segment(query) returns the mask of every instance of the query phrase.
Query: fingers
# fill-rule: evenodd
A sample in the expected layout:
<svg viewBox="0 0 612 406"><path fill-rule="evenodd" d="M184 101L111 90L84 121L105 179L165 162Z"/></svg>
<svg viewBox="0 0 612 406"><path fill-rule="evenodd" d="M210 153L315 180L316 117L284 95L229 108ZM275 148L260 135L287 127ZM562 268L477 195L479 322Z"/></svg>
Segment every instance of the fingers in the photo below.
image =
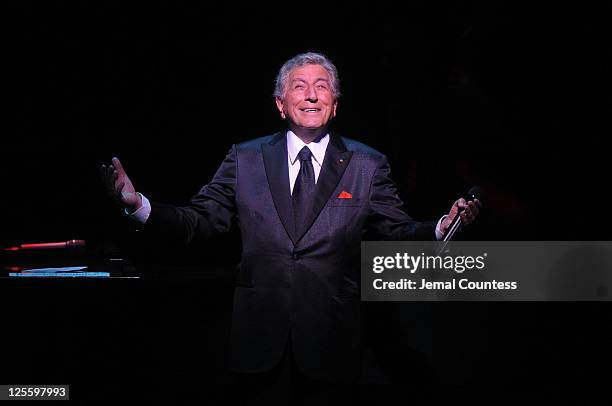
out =
<svg viewBox="0 0 612 406"><path fill-rule="evenodd" d="M120 161L117 157L113 157L112 160L111 160L114 167L117 171L120 174L124 174L125 172L122 165Z"/></svg>
<svg viewBox="0 0 612 406"><path fill-rule="evenodd" d="M482 206L481 202L477 199L465 203L464 208L460 215L462 221L464 225L468 225L474 222ZM462 206L458 204L459 208Z"/></svg>
<svg viewBox="0 0 612 406"><path fill-rule="evenodd" d="M99 170L100 175L106 188L108 194L115 202L124 207L129 208L137 208L141 204L141 200L135 192L134 188L129 178L125 172L121 163L117 157L113 157L110 164L101 164Z"/></svg>
<svg viewBox="0 0 612 406"><path fill-rule="evenodd" d="M463 198L459 198L454 204L449 214L450 221L453 221L458 212L463 225L468 225L474 222L479 213L479 212L482 207L482 203L477 199L467 201Z"/></svg>
<svg viewBox="0 0 612 406"><path fill-rule="evenodd" d="M122 181L115 185L115 186L113 191L116 197L119 201L123 202L124 198L122 192L123 188L125 184L125 181Z"/></svg>
<svg viewBox="0 0 612 406"><path fill-rule="evenodd" d="M120 174L115 165L111 164L111 165L102 164L99 169L100 176L105 184L106 187L111 195L115 197L120 197L119 193L122 189L125 183L125 178L120 178ZM113 162L119 162L119 166L122 164L116 159L118 158L113 158Z"/></svg>
<svg viewBox="0 0 612 406"><path fill-rule="evenodd" d="M470 224L475 220L475 216L469 212L468 212L466 208L466 211L464 211L460 214L462 223L465 225L469 225Z"/></svg>
<svg viewBox="0 0 612 406"><path fill-rule="evenodd" d="M463 198L461 198L457 200L456 203L455 203L460 210L462 209L466 209L468 206L466 200Z"/></svg>
<svg viewBox="0 0 612 406"><path fill-rule="evenodd" d="M102 164L99 169L100 175L103 180L105 180L107 176L107 166L104 164Z"/></svg>
<svg viewBox="0 0 612 406"><path fill-rule="evenodd" d="M118 173L112 166L106 167L103 166L100 170L100 173L103 180L107 185L108 186L112 186L118 178L119 174Z"/></svg>
<svg viewBox="0 0 612 406"><path fill-rule="evenodd" d="M115 169L113 165L108 165L102 164L100 167L100 175L103 180L108 180L112 174Z"/></svg>
<svg viewBox="0 0 612 406"><path fill-rule="evenodd" d="M117 170L113 170L111 174L109 176L109 180L110 184L115 185L115 188L116 189L118 189L117 184L116 186L115 184L119 176Z"/></svg>
<svg viewBox="0 0 612 406"><path fill-rule="evenodd" d="M108 183L116 182L117 177L122 177L126 174L120 161L116 156L111 159L111 164L106 165L105 163L100 166L100 175L103 180Z"/></svg>

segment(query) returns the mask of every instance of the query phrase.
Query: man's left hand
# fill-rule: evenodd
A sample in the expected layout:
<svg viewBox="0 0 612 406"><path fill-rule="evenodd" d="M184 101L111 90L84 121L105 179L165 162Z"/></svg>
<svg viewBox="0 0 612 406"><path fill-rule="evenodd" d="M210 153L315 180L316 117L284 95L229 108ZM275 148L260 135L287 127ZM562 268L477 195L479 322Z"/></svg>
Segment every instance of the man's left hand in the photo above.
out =
<svg viewBox="0 0 612 406"><path fill-rule="evenodd" d="M453 205L449 213L439 226L443 234L445 234L447 229L459 213L463 227L472 224L475 220L479 212L482 207L482 203L477 199L467 201L460 197Z"/></svg>

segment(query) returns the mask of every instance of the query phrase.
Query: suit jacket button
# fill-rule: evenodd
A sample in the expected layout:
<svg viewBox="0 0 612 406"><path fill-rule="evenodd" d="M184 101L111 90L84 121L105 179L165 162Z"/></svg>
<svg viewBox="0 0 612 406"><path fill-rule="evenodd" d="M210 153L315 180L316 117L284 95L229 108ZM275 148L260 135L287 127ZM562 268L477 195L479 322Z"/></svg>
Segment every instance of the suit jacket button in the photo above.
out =
<svg viewBox="0 0 612 406"><path fill-rule="evenodd" d="M299 260L300 258L300 256L298 254L294 253L293 252L292 257L294 260Z"/></svg>

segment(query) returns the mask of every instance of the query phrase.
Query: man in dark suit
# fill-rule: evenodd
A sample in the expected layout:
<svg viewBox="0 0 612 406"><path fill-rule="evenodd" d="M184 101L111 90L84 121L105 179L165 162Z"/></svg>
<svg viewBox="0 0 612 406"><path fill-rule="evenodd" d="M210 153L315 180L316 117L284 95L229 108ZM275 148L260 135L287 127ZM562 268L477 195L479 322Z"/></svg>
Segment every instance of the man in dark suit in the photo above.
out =
<svg viewBox="0 0 612 406"><path fill-rule="evenodd" d="M203 187L185 208L151 202L136 192L118 159L114 158L111 165L100 168L109 192L143 227L144 232L173 238L188 243L196 237L209 237L228 231L236 223L241 233L243 252L235 290L230 350L230 368L241 373L266 373L289 359L305 377L323 381L357 381L360 370L360 242L364 231L388 240L432 240L441 235L460 211L465 224L472 222L478 212L480 202L457 200L449 214L436 223L414 221L404 212L394 184L389 177L390 167L384 155L361 143L334 134L327 126L335 115L339 94L339 82L335 66L322 54L308 53L298 55L285 63L278 74L275 93L277 107L282 118L287 120L289 130L233 146L210 183Z"/></svg>

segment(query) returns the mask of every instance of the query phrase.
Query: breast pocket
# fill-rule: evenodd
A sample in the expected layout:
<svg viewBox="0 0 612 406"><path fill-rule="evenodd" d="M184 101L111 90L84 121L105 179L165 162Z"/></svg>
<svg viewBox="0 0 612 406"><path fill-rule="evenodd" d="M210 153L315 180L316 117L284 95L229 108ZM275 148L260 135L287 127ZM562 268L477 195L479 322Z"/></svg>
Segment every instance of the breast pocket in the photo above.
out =
<svg viewBox="0 0 612 406"><path fill-rule="evenodd" d="M359 207L363 205L364 201L363 199L359 198L349 198L351 199L343 198L333 198L328 202L327 206L334 207Z"/></svg>

